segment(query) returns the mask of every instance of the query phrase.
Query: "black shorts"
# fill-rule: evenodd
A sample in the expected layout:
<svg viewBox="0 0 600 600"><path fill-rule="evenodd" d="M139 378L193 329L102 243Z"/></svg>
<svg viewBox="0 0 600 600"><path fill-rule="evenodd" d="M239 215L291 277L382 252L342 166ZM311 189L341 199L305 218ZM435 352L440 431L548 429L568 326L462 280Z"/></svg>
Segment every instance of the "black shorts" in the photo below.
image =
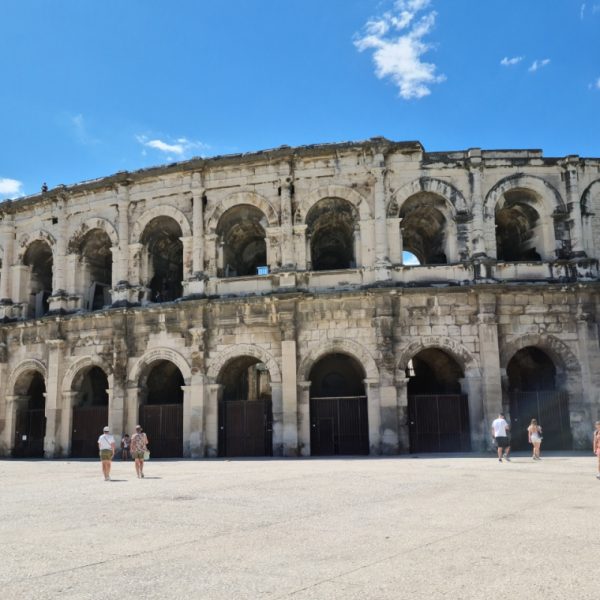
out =
<svg viewBox="0 0 600 600"><path fill-rule="evenodd" d="M495 440L498 448L507 448L509 445L509 438L507 437L496 437Z"/></svg>

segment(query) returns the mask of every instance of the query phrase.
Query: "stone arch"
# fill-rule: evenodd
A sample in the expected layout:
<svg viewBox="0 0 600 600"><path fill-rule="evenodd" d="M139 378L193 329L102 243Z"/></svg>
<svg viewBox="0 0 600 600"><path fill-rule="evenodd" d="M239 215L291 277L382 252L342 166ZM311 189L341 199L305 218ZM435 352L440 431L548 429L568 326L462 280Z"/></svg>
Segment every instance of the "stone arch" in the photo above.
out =
<svg viewBox="0 0 600 600"><path fill-rule="evenodd" d="M17 263L22 264L27 250L32 243L36 241L42 241L48 244L53 254L56 241L53 235L47 231L42 229L38 229L30 233L25 233L19 237L17 245L18 250L17 255Z"/></svg>
<svg viewBox="0 0 600 600"><path fill-rule="evenodd" d="M581 196L581 206L582 214L594 213L600 206L595 206L593 203L596 198L600 202L600 179L598 179L589 184L583 192Z"/></svg>
<svg viewBox="0 0 600 600"><path fill-rule="evenodd" d="M238 344L234 346L229 346L223 350L211 359L207 371L207 376L210 382L215 383L223 367L232 359L242 356L250 356L254 357L266 365L271 379L271 383L281 383L281 372L278 363L270 353L261 347L253 344Z"/></svg>
<svg viewBox="0 0 600 600"><path fill-rule="evenodd" d="M403 204L407 200L411 197L419 193L426 192L440 196L446 200L451 211L451 215L454 219L457 213L469 213L469 208L464 196L456 187L449 183L439 179L427 177L421 177L406 184L394 192L388 204L387 211L388 218L398 218Z"/></svg>
<svg viewBox="0 0 600 600"><path fill-rule="evenodd" d="M502 368L506 369L511 358L520 350L529 346L537 347L547 353L557 367L565 373L579 373L581 369L579 361L574 353L567 344L555 336L551 335L533 334L526 334L502 345L500 351L500 364Z"/></svg>
<svg viewBox="0 0 600 600"><path fill-rule="evenodd" d="M485 197L483 204L483 210L484 218L494 220L495 210L497 204L506 192L517 189L523 189L532 191L541 202L545 209L548 217L557 212L566 212L566 206L558 190L547 181L540 177L518 173L506 177L497 182L488 192Z"/></svg>
<svg viewBox="0 0 600 600"><path fill-rule="evenodd" d="M339 198L348 201L358 213L361 221L367 220L371 219L371 210L367 200L359 193L350 187L337 185L330 185L321 187L308 193L300 202L294 216L294 224L299 225L303 224L310 209L319 201L326 198Z"/></svg>
<svg viewBox="0 0 600 600"><path fill-rule="evenodd" d="M107 234L113 247L118 246L119 242L118 234L114 226L106 219L98 217L94 217L87 219L80 224L70 237L68 244L67 251L69 253L75 254L79 252L80 246L83 239L86 234L95 229L99 229Z"/></svg>
<svg viewBox="0 0 600 600"><path fill-rule="evenodd" d="M373 381L379 381L379 371L374 359L368 350L363 346L355 341L341 338L337 338L327 342L312 350L301 360L298 372L298 381L308 381L312 367L321 358L328 354L337 353L349 355L361 364L365 372L366 379Z"/></svg>
<svg viewBox="0 0 600 600"><path fill-rule="evenodd" d="M147 225L154 219L158 217L170 217L178 223L182 233L182 237L191 237L192 231L188 218L176 207L169 205L160 205L146 210L136 222L132 229L130 238L132 243L141 243L141 237Z"/></svg>
<svg viewBox="0 0 600 600"><path fill-rule="evenodd" d="M46 367L44 363L37 359L30 358L23 361L16 366L12 371L10 375L7 389L9 394L14 394L16 384L21 375L29 371L35 371L40 373L44 379L45 382L46 378Z"/></svg>
<svg viewBox="0 0 600 600"><path fill-rule="evenodd" d="M130 371L127 381L137 387L140 378L145 370L154 362L164 360L171 362L177 366L183 376L186 386L190 384L192 374L191 367L186 359L178 352L172 349L163 347L159 347L147 351L136 361Z"/></svg>
<svg viewBox="0 0 600 600"><path fill-rule="evenodd" d="M215 234L221 216L228 210L242 204L245 204L253 206L260 210L265 216L269 227L276 227L279 223L279 219L277 211L269 201L259 194L253 191L239 191L231 194L219 202L207 219L207 232Z"/></svg>
<svg viewBox="0 0 600 600"><path fill-rule="evenodd" d="M432 348L436 348L445 352L453 358L461 368L466 376L474 376L476 377L480 375L480 369L473 355L461 344L447 337L425 337L411 343L401 350L397 365L397 372L401 373L401 378L403 378L409 362L414 356L423 350Z"/></svg>
<svg viewBox="0 0 600 600"><path fill-rule="evenodd" d="M113 388L113 383L114 377L112 367L99 357L85 356L79 358L68 367L63 377L62 384L62 392L65 393L72 391L72 386L75 379L82 370L91 367L96 366L103 370L106 375L108 380L109 388Z"/></svg>

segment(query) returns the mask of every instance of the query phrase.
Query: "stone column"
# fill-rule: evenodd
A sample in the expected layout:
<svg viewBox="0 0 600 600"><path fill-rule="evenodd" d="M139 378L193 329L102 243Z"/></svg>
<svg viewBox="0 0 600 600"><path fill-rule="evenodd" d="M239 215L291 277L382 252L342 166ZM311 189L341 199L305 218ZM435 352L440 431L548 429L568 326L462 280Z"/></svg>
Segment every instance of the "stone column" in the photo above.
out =
<svg viewBox="0 0 600 600"><path fill-rule="evenodd" d="M584 257L585 253L583 243L583 229L579 189L578 174L579 157L574 155L567 157L565 165L565 177L567 197L567 207L571 217L571 247L574 257Z"/></svg>
<svg viewBox="0 0 600 600"><path fill-rule="evenodd" d="M282 341L282 357L281 361L282 365L282 393L283 415L283 452L284 456L298 456L298 405L296 365L297 361L296 354L296 340Z"/></svg>
<svg viewBox="0 0 600 600"><path fill-rule="evenodd" d="M354 250L355 264L358 269L363 266L362 262L362 258L361 243L362 245L360 228L359 224L355 224L354 231Z"/></svg>
<svg viewBox="0 0 600 600"><path fill-rule="evenodd" d="M298 440L299 454L302 456L311 456L311 433L310 410L310 391L311 381L297 381L298 411Z"/></svg>
<svg viewBox="0 0 600 600"><path fill-rule="evenodd" d="M219 384L211 384L207 386L208 390L208 401L205 407L205 426L206 454L209 458L218 456L219 444L219 434L218 411L219 404L223 391L223 386Z"/></svg>
<svg viewBox="0 0 600 600"><path fill-rule="evenodd" d="M293 228L294 250L296 259L296 270L307 270L307 260L310 254L307 254L307 244L305 239L307 226L305 225L295 225ZM309 247L308 250L310 252Z"/></svg>
<svg viewBox="0 0 600 600"><path fill-rule="evenodd" d="M268 227L266 230L266 253L267 263L270 273L275 272L279 269L279 247L281 236L281 227Z"/></svg>
<svg viewBox="0 0 600 600"><path fill-rule="evenodd" d="M284 454L283 447L283 439L284 419L282 393L282 382L272 382L270 386L271 388L272 412L272 440L273 456L281 456Z"/></svg>
<svg viewBox="0 0 600 600"><path fill-rule="evenodd" d="M397 376L396 381L397 401L398 421L398 437L399 453L410 453L410 427L408 409L408 401L407 386L410 378Z"/></svg>
<svg viewBox="0 0 600 600"><path fill-rule="evenodd" d="M139 421L140 388L137 387L137 381L135 383L125 389L124 405L124 413L125 431L131 433L135 432L135 428Z"/></svg>
<svg viewBox="0 0 600 600"><path fill-rule="evenodd" d="M131 431L127 429L127 425L125 419L126 406L125 405L125 390L121 385L113 383L113 387L106 390L108 395L108 424L115 439L118 437L120 442L120 438L126 433L131 433Z"/></svg>
<svg viewBox="0 0 600 600"><path fill-rule="evenodd" d="M56 458L60 456L66 456L66 449L61 447L60 432L63 409L61 390L60 386L61 380L63 356L66 344L64 340L60 339L50 339L45 341L48 349L48 362L46 382L45 408L46 424L46 430L44 442L44 456L47 458Z"/></svg>
<svg viewBox="0 0 600 600"><path fill-rule="evenodd" d="M400 218L388 218L387 223L389 247L389 257L392 265L398 265L402 264L402 239L400 227L402 219Z"/></svg>
<svg viewBox="0 0 600 600"><path fill-rule="evenodd" d="M187 455L191 458L202 458L205 454L205 430L204 423L205 401L205 393L204 378L201 373L196 373L192 375L190 388L189 389L189 397L188 414L186 416L184 403L184 423L187 422L188 434L187 442L184 434L184 450L187 449Z"/></svg>
<svg viewBox="0 0 600 600"><path fill-rule="evenodd" d="M204 231L204 188L193 189L192 203L193 201L193 219L192 228L193 232L192 251L192 272L184 286L184 296L197 296L205 294L204 253L204 242L205 238Z"/></svg>
<svg viewBox="0 0 600 600"><path fill-rule="evenodd" d="M474 259L486 256L486 251L483 210L482 181L482 160L480 148L473 148L468 151L468 160L469 176L471 184L471 196L472 218L471 225L472 229L470 238L471 240L471 255Z"/></svg>
<svg viewBox="0 0 600 600"><path fill-rule="evenodd" d="M119 239L118 252L116 256L113 253L113 259L116 258L116 264L113 263L113 284L112 297L113 305L120 306L128 306L131 302L130 294L129 271L129 261L130 257L129 240L129 187L126 185L118 185L117 192L118 229Z"/></svg>
<svg viewBox="0 0 600 600"><path fill-rule="evenodd" d="M0 305L11 305L14 299L11 293L11 268L13 261L14 241L15 237L13 221L6 217L0 224L0 242L3 248L2 267L0 278Z"/></svg>
<svg viewBox="0 0 600 600"><path fill-rule="evenodd" d="M492 293L479 293L478 298L479 305L478 322L478 335L481 373L475 372L465 372L465 379L468 384L470 420L472 451L484 451L489 444L488 431L492 421L502 409L502 391L497 319L496 314L496 296Z"/></svg>
<svg viewBox="0 0 600 600"><path fill-rule="evenodd" d="M383 281L391 279L390 264L388 253L388 244L386 215L385 164L385 158L381 153L374 156L374 162L376 166L371 172L375 178L374 185L374 209L375 231L375 277L376 281Z"/></svg>
<svg viewBox="0 0 600 600"><path fill-rule="evenodd" d="M367 408L368 418L369 440L369 452L372 456L381 454L381 408L380 381L377 379L365 379L364 382L367 395Z"/></svg>
<svg viewBox="0 0 600 600"><path fill-rule="evenodd" d="M191 386L184 386L186 385L180 387L183 392L183 413L182 417L183 421L183 457L190 458L190 448L191 426L190 416L191 412Z"/></svg>
<svg viewBox="0 0 600 600"><path fill-rule="evenodd" d="M214 233L206 234L206 246L208 265L207 270L207 274L211 277L217 277L217 272L218 236Z"/></svg>
<svg viewBox="0 0 600 600"><path fill-rule="evenodd" d="M57 436L59 445L62 449L62 456L70 456L71 452L72 434L72 427L73 405L78 392L70 391L68 392L62 392L62 413L59 426L59 431Z"/></svg>
<svg viewBox="0 0 600 600"><path fill-rule="evenodd" d="M282 270L293 270L296 265L294 247L292 217L291 188L291 184L286 181L281 181L280 209L281 213L281 265Z"/></svg>
<svg viewBox="0 0 600 600"><path fill-rule="evenodd" d="M397 388L393 385L385 385L381 384L379 387L380 403L380 453L386 455L394 455L398 453L399 445L399 429Z"/></svg>
<svg viewBox="0 0 600 600"><path fill-rule="evenodd" d="M186 280L193 276L193 247L194 241L193 236L184 236L179 238L182 243L183 265L183 276L184 280Z"/></svg>
<svg viewBox="0 0 600 600"><path fill-rule="evenodd" d="M66 216L68 208L68 199L66 195L61 198L61 202L57 205L60 211L58 218L58 223L56 229L56 242L53 251L53 284L52 295L48 298L49 310L50 313L62 313L67 311L66 268L67 230L67 223Z"/></svg>
<svg viewBox="0 0 600 600"><path fill-rule="evenodd" d="M304 250L306 270L312 271L312 264L311 240L311 233L305 229L305 240L304 238L305 246Z"/></svg>
<svg viewBox="0 0 600 600"><path fill-rule="evenodd" d="M5 396L4 395L5 400L3 420L4 424L3 430L0 431L0 455L6 457L10 456L15 444L15 438L14 440L17 405L20 397L10 394Z"/></svg>

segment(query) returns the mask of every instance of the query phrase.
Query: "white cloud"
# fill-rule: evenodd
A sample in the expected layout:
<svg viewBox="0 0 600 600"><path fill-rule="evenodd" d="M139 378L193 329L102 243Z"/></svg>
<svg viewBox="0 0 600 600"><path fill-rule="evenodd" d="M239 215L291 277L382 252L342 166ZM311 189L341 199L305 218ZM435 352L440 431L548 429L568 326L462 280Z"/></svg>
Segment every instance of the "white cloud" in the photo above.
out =
<svg viewBox="0 0 600 600"><path fill-rule="evenodd" d="M589 89L595 89L600 90L600 76L597 80L590 84L588 85Z"/></svg>
<svg viewBox="0 0 600 600"><path fill-rule="evenodd" d="M444 81L446 76L436 74L436 64L424 62L420 59L431 48L430 44L424 42L423 38L433 30L437 13L431 10L417 19L417 14L427 8L432 0L397 0L394 5L394 9L375 19L369 20L365 26L365 34L354 41L355 47L361 52L367 49L373 49L373 60L375 64L375 74L379 79L389 77L398 88L400 96L405 99L421 98L430 94L430 85Z"/></svg>
<svg viewBox="0 0 600 600"><path fill-rule="evenodd" d="M531 72L534 72L546 66L551 62L550 59L546 58L547 59L535 60L532 64L527 71Z"/></svg>
<svg viewBox="0 0 600 600"><path fill-rule="evenodd" d="M178 138L173 142L169 142L159 139L149 139L144 134L136 136L137 141L145 147L160 151L168 155L166 158L172 161L172 155L176 155L180 159L191 155L195 152L208 150L210 146L204 143L187 139L183 137ZM147 153L145 149L141 152L144 157Z"/></svg>
<svg viewBox="0 0 600 600"><path fill-rule="evenodd" d="M518 56L514 57L504 57L500 62L501 65L506 66L512 66L517 64L522 61L524 57L522 56Z"/></svg>
<svg viewBox="0 0 600 600"><path fill-rule="evenodd" d="M22 194L22 182L15 179L8 178L4 178L0 177L0 196L12 197L13 196L18 196Z"/></svg>

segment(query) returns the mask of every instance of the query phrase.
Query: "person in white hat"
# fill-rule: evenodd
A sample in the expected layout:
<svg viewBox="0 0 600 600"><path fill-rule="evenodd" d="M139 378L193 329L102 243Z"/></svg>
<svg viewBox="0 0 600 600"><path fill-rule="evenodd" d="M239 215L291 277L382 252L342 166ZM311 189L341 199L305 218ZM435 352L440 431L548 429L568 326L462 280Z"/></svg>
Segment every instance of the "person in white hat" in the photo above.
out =
<svg viewBox="0 0 600 600"><path fill-rule="evenodd" d="M115 451L115 442L114 438L110 433L110 428L106 425L103 430L103 434L98 439L98 444L100 457L102 464L102 469L105 481L110 481L110 476L111 464Z"/></svg>

